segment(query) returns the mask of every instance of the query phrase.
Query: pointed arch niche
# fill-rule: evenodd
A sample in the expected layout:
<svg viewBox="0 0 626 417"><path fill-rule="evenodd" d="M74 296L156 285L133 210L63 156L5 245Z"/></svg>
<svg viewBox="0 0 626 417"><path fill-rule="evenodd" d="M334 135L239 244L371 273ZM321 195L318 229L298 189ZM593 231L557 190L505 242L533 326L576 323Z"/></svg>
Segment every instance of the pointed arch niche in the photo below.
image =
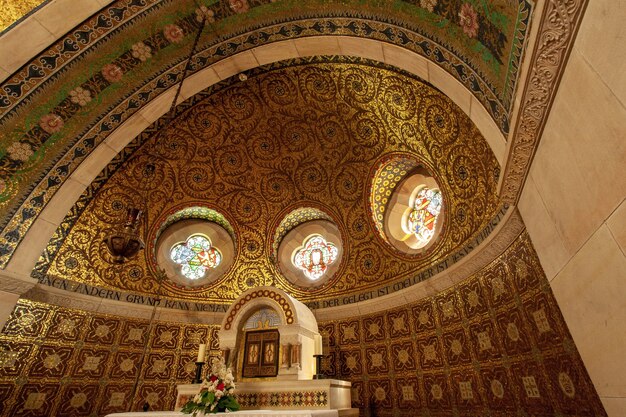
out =
<svg viewBox="0 0 626 417"><path fill-rule="evenodd" d="M278 331L277 380L300 380L311 379L315 373L315 362L313 356L315 352L315 336L319 334L317 322L311 310L302 303L281 290L274 287L256 287L245 292L231 305L224 317L218 334L221 351L226 363L230 363L235 372L236 378L240 381L250 380L243 375L246 345L246 333L260 330L245 326L249 319L260 311L269 309L276 313L278 320L274 320L270 329Z"/></svg>

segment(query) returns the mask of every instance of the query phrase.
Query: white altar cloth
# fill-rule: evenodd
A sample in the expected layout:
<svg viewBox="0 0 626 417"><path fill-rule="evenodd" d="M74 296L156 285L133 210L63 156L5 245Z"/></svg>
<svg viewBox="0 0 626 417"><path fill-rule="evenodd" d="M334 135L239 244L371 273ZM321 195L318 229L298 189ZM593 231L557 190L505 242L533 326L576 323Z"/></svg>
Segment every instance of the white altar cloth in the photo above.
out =
<svg viewBox="0 0 626 417"><path fill-rule="evenodd" d="M338 410L243 410L241 411L225 413L207 414L208 417L215 416L246 417L338 417ZM136 412L116 413L107 415L106 417L190 417L190 414L184 414L180 412L172 411L156 411L152 412Z"/></svg>

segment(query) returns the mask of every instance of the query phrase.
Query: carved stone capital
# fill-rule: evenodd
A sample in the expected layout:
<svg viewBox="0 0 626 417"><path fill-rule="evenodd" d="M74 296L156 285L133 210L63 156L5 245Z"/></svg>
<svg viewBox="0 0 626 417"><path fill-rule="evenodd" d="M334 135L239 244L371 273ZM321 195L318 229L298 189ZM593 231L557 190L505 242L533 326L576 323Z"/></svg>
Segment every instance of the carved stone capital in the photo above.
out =
<svg viewBox="0 0 626 417"><path fill-rule="evenodd" d="M14 294L20 295L20 296L28 291L36 285L38 281L30 276L22 275L7 271L0 271L0 291L2 291Z"/></svg>

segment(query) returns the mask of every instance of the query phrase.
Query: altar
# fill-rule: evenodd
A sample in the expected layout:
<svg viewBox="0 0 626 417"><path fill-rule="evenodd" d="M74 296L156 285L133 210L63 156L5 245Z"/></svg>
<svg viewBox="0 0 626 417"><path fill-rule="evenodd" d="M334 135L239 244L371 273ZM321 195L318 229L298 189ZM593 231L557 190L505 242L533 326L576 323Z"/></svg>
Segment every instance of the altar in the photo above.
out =
<svg viewBox="0 0 626 417"><path fill-rule="evenodd" d="M277 411L295 411L299 409L320 411L327 410L332 410L340 413L331 415L343 417L354 415L358 416L358 410L351 411L351 382L332 379L319 379L317 380L282 381L244 382L237 383L236 399L243 410L260 409L271 409ZM185 403L199 392L200 388L199 384L178 385L178 394L176 406L176 410L180 410ZM325 414L314 414L320 416Z"/></svg>
<svg viewBox="0 0 626 417"><path fill-rule="evenodd" d="M358 409L351 409L351 382L334 379L325 379L316 365L316 359L323 357L323 344L314 315L306 306L283 291L273 287L258 287L244 292L231 306L226 313L218 333L220 353L224 362L230 364L236 380L235 397L242 410L270 409L274 411L301 410L309 414L275 414L271 415L358 416ZM178 384L175 410L179 410L201 390L201 384ZM332 413L310 414L314 412L332 411ZM197 360L202 361L202 354Z"/></svg>
<svg viewBox="0 0 626 417"><path fill-rule="evenodd" d="M338 417L338 413L337 410L291 410L287 411L265 410L252 410L250 411L242 411L223 413L210 414L210 416L226 416L249 417ZM160 411L155 412L134 412L110 414L104 417L180 417L191 416L188 414L184 414L180 412L172 411Z"/></svg>

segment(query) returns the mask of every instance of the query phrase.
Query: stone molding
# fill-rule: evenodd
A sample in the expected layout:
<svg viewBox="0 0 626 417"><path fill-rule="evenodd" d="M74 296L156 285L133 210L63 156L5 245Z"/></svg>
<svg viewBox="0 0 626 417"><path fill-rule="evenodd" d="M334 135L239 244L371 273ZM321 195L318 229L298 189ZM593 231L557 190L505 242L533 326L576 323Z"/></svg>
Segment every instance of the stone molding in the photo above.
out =
<svg viewBox="0 0 626 417"><path fill-rule="evenodd" d="M460 283L465 279L476 273L498 258L526 229L518 209L513 209L507 214L507 218L502 221L497 229L492 232L488 238L465 259L447 270L431 278L409 287L403 291L352 304L336 307L315 309L314 313L318 322L337 320L360 316L384 311L412 303L433 295L450 288Z"/></svg>
<svg viewBox="0 0 626 417"><path fill-rule="evenodd" d="M0 291L2 291L14 294L21 295L27 292L37 284L37 280L30 277L6 271L0 271Z"/></svg>
<svg viewBox="0 0 626 417"><path fill-rule="evenodd" d="M586 8L588 0L548 0L545 5L536 41L537 46L532 55L529 72L522 95L520 108L510 141L507 161L505 167L500 191L503 201L513 205L517 204L547 120L572 48Z"/></svg>

